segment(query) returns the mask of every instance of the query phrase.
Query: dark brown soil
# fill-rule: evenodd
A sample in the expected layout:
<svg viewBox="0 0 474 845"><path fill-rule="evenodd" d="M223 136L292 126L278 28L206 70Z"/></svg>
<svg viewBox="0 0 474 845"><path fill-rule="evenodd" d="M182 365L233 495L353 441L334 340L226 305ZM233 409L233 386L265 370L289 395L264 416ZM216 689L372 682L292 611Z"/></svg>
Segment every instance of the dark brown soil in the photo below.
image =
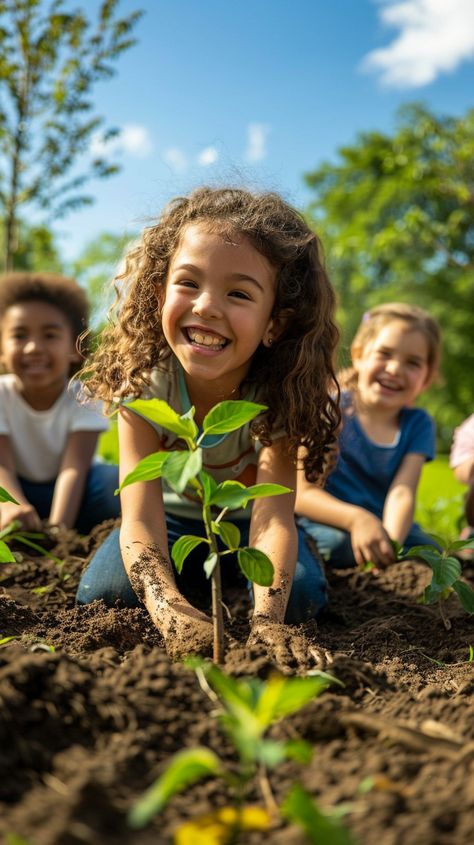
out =
<svg viewBox="0 0 474 845"><path fill-rule="evenodd" d="M14 637L0 648L0 842L18 843L21 836L30 845L147 845L170 842L178 823L226 804L225 788L215 780L197 784L179 797L141 833L130 830L125 815L137 797L152 783L174 751L200 743L229 758L231 753L211 716L212 704L200 687L193 672L168 660L159 635L144 610L108 609L100 603L81 608L74 607L74 595L84 561L99 536L82 539L70 532L57 538L55 553L66 561L62 571L45 557L0 566L0 638ZM469 663L469 646L474 644L474 618L466 616L453 601L445 608L452 627L447 631L436 609L419 605L416 601L429 577L424 565L411 563L397 564L381 575L331 574L331 606L317 626L308 626L306 636L335 657L330 670L345 683L344 689L334 688L273 729L276 738L301 736L315 746L311 764L284 763L270 777L277 800L281 800L298 778L324 808L349 804L345 821L359 845L472 845L474 809L474 663ZM261 647L246 648L248 606L235 594L227 598L234 614L226 669L239 674L267 675L273 666ZM289 845L304 841L283 823L270 834L247 834L246 843L268 842ZM473 569L466 566L465 575L473 583ZM250 800L260 800L256 789Z"/></svg>

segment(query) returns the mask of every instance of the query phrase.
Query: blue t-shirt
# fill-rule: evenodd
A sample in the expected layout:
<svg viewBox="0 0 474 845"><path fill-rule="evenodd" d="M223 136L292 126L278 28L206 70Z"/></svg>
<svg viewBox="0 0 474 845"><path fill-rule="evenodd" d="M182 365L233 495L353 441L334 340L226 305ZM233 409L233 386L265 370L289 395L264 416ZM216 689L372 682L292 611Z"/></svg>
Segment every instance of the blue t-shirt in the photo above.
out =
<svg viewBox="0 0 474 845"><path fill-rule="evenodd" d="M339 453L336 466L329 476L325 485L327 492L345 502L359 506L382 518L384 505L387 494L405 456L410 453L423 454L427 460L433 460L435 453L435 427L432 419L424 409L410 408L402 409L400 417L400 430L393 445L380 445L369 439L352 408L351 394L347 391L343 391L341 399L343 418L343 425L339 440Z"/></svg>

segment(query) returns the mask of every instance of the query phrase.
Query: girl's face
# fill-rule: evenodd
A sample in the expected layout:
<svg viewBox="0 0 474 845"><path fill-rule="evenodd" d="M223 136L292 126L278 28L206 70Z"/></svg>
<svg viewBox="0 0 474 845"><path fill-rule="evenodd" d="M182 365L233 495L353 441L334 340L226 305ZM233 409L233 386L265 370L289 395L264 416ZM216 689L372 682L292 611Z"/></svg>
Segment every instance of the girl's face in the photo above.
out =
<svg viewBox="0 0 474 845"><path fill-rule="evenodd" d="M430 375L428 363L428 341L422 332L412 328L404 320L393 320L385 325L373 339L361 350L352 350L354 366L358 374L358 393L365 406L393 408L395 410L411 405L426 386Z"/></svg>
<svg viewBox="0 0 474 845"><path fill-rule="evenodd" d="M68 378L71 364L80 360L80 356L76 350L70 324L62 311L55 306L41 301L27 301L10 306L5 312L1 326L1 360L7 372L15 374L21 383L22 391L26 398L35 396L39 392L60 395Z"/></svg>
<svg viewBox="0 0 474 845"><path fill-rule="evenodd" d="M232 240L218 233L208 231L203 224L196 223L186 226L170 263L162 307L162 327L168 344L182 365L190 383L217 381L224 395L230 395L240 384L248 373L252 358L260 343L268 344L277 328L272 316L276 289L276 270L243 236L235 235Z"/></svg>

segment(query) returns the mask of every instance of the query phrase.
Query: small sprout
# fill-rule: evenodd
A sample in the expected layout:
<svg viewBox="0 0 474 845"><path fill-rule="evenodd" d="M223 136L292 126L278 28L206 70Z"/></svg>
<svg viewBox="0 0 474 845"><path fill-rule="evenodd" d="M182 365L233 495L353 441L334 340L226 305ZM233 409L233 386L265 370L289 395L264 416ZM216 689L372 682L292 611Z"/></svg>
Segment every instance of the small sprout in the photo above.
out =
<svg viewBox="0 0 474 845"><path fill-rule="evenodd" d="M0 639L0 646L3 646L12 641L19 638L15 635L11 635L13 636L7 636Z"/></svg>
<svg viewBox="0 0 474 845"><path fill-rule="evenodd" d="M307 791L300 784L295 784L282 805L282 815L302 828L309 842L319 845L354 845L354 841L350 833L340 820L337 806L331 813L323 813ZM342 811L343 815L350 809L345 806Z"/></svg>
<svg viewBox="0 0 474 845"><path fill-rule="evenodd" d="M429 545L423 545L412 547L403 555L402 559L419 559L428 564L432 571L432 579L425 589L423 595L419 598L420 603L429 604L437 603L445 626L449 629L450 623L444 613L443 603L451 594L456 594L461 604L468 614L474 614L474 591L466 582L461 579L461 563L455 555L462 550L474 548L474 539L463 541L453 541L443 540L443 546L439 549Z"/></svg>
<svg viewBox="0 0 474 845"><path fill-rule="evenodd" d="M224 401L214 406L204 418L201 434L194 420L194 408L180 416L162 399L131 401L128 406L147 419L175 433L186 443L187 451L160 451L144 457L122 482L120 490L132 483L163 478L175 492L180 493L190 486L201 502L205 536L201 537L189 535L182 536L172 545L171 556L179 574L187 557L198 545L207 544L208 550L204 564L205 575L211 580L212 594L212 613L214 629L214 661L222 664L224 657L224 631L220 565L221 558L229 554L236 554L239 567L247 579L261 586L271 586L274 574L273 565L267 556L258 549L240 547L240 533L238 527L222 519L228 512L246 507L250 502L258 498L280 495L292 492L286 487L273 483L257 484L247 487L237 481L227 480L219 484L202 469L202 444L205 436L233 432L267 409L265 405L239 400ZM218 536L226 549L221 550L217 541ZM215 508L221 512L214 516Z"/></svg>
<svg viewBox="0 0 474 845"><path fill-rule="evenodd" d="M219 825L227 824L234 837L257 819L251 811L258 809L260 823L270 825L279 811L268 780L268 772L289 758L305 764L311 760L312 746L300 739L292 739L285 742L268 739L265 735L271 725L296 712L338 680L323 671L308 677L290 677L275 675L265 682L257 678L236 679L224 673L214 664L195 657L187 660L185 664L195 670L202 688L217 706L213 714L232 745L238 757L238 764L230 768L214 752L202 747L186 749L177 753L161 776L138 801L129 813L129 824L135 828L143 827L176 794L201 779L211 777L221 778L233 796L233 805L226 808L226 820L220 819ZM255 776L259 784L265 808L249 808L243 803ZM209 823L201 817L184 826L177 841L183 843L197 841L186 838L189 832ZM215 842L232 841L224 838Z"/></svg>

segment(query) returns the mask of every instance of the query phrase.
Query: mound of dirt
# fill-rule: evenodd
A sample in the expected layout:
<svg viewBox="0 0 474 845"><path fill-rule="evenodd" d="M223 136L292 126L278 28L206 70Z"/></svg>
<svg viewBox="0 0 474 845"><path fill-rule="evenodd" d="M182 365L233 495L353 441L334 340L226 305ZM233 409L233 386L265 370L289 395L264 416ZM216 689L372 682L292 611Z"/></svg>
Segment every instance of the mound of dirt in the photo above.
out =
<svg viewBox="0 0 474 845"><path fill-rule="evenodd" d="M53 553L64 561L62 567L46 557L24 558L16 564L1 564L0 595L0 705L0 839L6 843L22 836L28 845L147 845L170 842L179 823L227 804L228 796L222 782L212 780L194 785L177 798L142 832L127 827L126 813L177 750L199 744L209 747L232 764L233 754L212 716L213 706L191 670L170 661L145 609L106 608L100 601L84 608L73 605L77 584L87 556L109 525L85 539L67 531L54 536ZM324 808L347 804L346 823L359 845L471 845L474 807L474 663L469 662L469 646L474 644L474 622L452 601L445 608L452 627L447 631L436 609L416 602L429 577L424 565L407 561L380 574L330 573L331 605L319 621L303 628L308 641L327 655L330 669L343 683L272 729L274 739L303 738L314 746L314 758L308 766L286 761L269 776L278 803L298 779ZM234 674L266 676L275 668L262 646L247 648L249 606L245 595L232 592L226 599L232 613L226 669ZM267 841L295 845L304 841L298 832L281 823L269 834L246 833L245 845ZM249 801L261 801L256 783ZM473 582L473 571L468 566L464 575Z"/></svg>

